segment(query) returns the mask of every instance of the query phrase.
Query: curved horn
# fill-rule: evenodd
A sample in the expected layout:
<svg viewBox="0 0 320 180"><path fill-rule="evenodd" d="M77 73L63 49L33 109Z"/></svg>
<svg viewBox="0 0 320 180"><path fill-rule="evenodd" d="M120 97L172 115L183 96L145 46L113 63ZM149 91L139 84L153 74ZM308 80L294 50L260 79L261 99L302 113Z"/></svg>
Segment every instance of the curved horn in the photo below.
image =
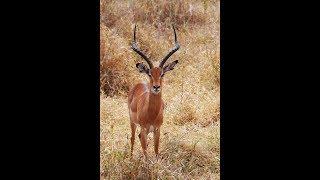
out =
<svg viewBox="0 0 320 180"><path fill-rule="evenodd" d="M180 47L179 43L178 43L175 29L174 25L172 25L174 32L175 41L175 45L173 49L171 49L169 53L164 57L159 66L160 67L162 68L165 63L169 57L177 51Z"/></svg>
<svg viewBox="0 0 320 180"><path fill-rule="evenodd" d="M131 48L143 58L148 64L151 70L152 67L153 69L153 65L152 62L148 59L146 55L143 54L141 50L137 47L136 40L136 26L135 24L134 31L134 39L131 45Z"/></svg>

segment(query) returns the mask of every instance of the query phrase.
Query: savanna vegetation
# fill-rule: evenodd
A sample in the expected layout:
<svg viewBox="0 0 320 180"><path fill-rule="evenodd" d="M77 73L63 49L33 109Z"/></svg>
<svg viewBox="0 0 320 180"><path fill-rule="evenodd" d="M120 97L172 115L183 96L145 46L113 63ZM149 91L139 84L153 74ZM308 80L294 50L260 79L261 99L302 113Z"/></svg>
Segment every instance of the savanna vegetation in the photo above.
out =
<svg viewBox="0 0 320 180"><path fill-rule="evenodd" d="M131 0L100 0L100 175L101 179L220 179L220 0L141 0L137 1ZM156 161L153 149L153 141L152 134L148 135L150 161L146 161L142 158L142 152L139 139L136 138L133 158L130 160L130 138L131 134L127 101L127 95L130 88L140 81L148 81L148 77L137 70L135 64L144 60L130 49L130 44L132 40L134 24L137 24L137 41L140 48L148 55L156 66L173 46L174 40L171 24L175 25L179 43L181 47L168 61L179 60L179 62L173 71L168 72L164 78L164 83L162 89L162 95L165 102L164 121L161 129L160 146L159 150L160 158Z"/></svg>

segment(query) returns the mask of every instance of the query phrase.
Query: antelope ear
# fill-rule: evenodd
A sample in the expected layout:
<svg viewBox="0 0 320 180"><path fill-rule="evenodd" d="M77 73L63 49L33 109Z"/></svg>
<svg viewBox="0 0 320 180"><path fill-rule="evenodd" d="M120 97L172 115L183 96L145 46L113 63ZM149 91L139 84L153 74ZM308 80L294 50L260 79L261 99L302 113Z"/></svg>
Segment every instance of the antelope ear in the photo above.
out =
<svg viewBox="0 0 320 180"><path fill-rule="evenodd" d="M167 65L163 68L163 73L167 73L165 72L169 71L173 70L175 66L178 62L178 60L176 60Z"/></svg>
<svg viewBox="0 0 320 180"><path fill-rule="evenodd" d="M140 73L144 73L149 74L149 68L145 65L142 63L137 63L136 66L138 69Z"/></svg>

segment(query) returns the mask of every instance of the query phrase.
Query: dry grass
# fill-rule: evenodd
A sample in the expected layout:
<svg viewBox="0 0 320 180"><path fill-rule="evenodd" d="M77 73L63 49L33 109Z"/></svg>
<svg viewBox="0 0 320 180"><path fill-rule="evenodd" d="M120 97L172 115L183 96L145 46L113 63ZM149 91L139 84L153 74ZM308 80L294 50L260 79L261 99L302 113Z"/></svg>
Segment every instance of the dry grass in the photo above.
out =
<svg viewBox="0 0 320 180"><path fill-rule="evenodd" d="M220 53L220 22L219 1L211 1L205 0L201 1L189 0L167 1L153 0L127 1L101 0L100 5L101 12L100 43L100 81L101 85L100 128L100 171L102 179L220 179ZM163 98L166 104L164 118L164 123L161 130L160 149L160 160L155 162L153 149L152 134L149 135L149 145L148 149L152 162L146 162L140 158L142 154L139 139L136 138L134 158L130 161L129 153L130 147L129 143L130 131L128 110L126 100L129 89L140 80L147 80L147 77L136 70L135 63L142 62L141 58L132 52L130 45L132 38L132 31L134 23L138 24L137 37L139 46L149 55L156 66L161 58L173 47L173 41L171 23L176 25L177 33L181 48L168 61L178 59L179 63L176 68L164 76Z"/></svg>
<svg viewBox="0 0 320 180"><path fill-rule="evenodd" d="M100 146L101 174L106 179L132 179L141 177L143 179L199 179L200 177L206 179L219 179L220 170L220 122L210 123L204 127L199 124L189 123L182 125L175 125L170 113L166 113L165 120L161 130L160 147L160 158L158 162L155 161L153 147L152 134L148 135L149 143L148 152L151 157L151 162L145 162L142 157L141 146L137 137L134 150L134 157L130 161L130 131L129 118L126 100L122 98L101 97L100 136Z"/></svg>

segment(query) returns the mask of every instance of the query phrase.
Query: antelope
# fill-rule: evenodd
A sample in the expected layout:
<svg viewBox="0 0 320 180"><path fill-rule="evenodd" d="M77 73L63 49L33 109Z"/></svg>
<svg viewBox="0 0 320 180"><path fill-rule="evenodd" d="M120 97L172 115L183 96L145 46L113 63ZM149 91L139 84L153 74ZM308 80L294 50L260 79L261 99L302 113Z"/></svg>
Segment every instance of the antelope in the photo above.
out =
<svg viewBox="0 0 320 180"><path fill-rule="evenodd" d="M178 61L178 59L164 66L169 57L177 51L180 47L179 43L178 43L175 29L173 25L172 25L174 33L175 42L175 46L169 52L161 61L158 67L154 67L153 63L150 60L138 47L136 41L136 24L134 28L133 41L130 47L145 60L148 65L147 67L144 63L137 63L136 66L140 73L144 73L149 76L149 83L139 83L134 86L129 92L128 97L128 103L130 120L131 132L131 158L133 154L133 150L135 139L135 134L137 125L139 125L141 130L138 136L142 147L143 153L146 159L148 159L147 152L146 153L147 145L147 135L151 132L153 132L154 142L154 150L157 158L158 158L158 154L160 134L160 128L163 122L164 103L162 99L162 93L161 89L162 85L162 79L166 72L173 70Z"/></svg>

